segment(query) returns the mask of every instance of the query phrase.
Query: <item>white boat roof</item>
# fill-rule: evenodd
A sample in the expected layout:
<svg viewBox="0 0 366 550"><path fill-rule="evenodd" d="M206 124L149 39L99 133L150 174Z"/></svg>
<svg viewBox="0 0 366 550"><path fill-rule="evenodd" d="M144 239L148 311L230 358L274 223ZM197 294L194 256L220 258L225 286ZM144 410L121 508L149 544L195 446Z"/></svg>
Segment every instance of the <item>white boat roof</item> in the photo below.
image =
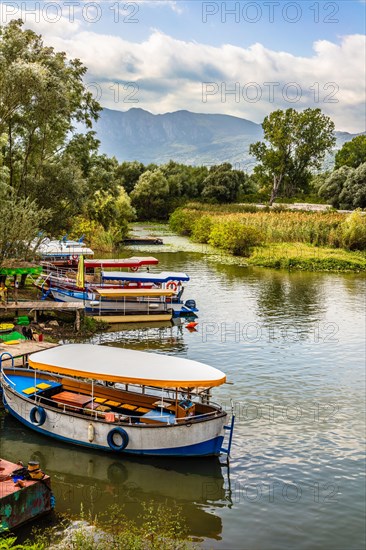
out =
<svg viewBox="0 0 366 550"><path fill-rule="evenodd" d="M92 255L94 254L93 250L88 247L83 243L78 241L63 241L51 240L46 238L42 241L37 250L38 253L44 256L58 256L73 255L77 256L84 255Z"/></svg>
<svg viewBox="0 0 366 550"><path fill-rule="evenodd" d="M131 272L109 271L102 271L102 279L107 280L118 280L138 282L166 283L170 281L189 281L190 277L186 273L182 272L171 272L165 271L160 273L140 272Z"/></svg>
<svg viewBox="0 0 366 550"><path fill-rule="evenodd" d="M67 375L90 379L114 382L146 385L161 388L184 388L211 387L223 384L226 380L225 374L216 368L193 360L160 354L144 352L121 348L88 344L70 344L56 347L32 354L29 358L29 365L33 368L63 375Z"/></svg>

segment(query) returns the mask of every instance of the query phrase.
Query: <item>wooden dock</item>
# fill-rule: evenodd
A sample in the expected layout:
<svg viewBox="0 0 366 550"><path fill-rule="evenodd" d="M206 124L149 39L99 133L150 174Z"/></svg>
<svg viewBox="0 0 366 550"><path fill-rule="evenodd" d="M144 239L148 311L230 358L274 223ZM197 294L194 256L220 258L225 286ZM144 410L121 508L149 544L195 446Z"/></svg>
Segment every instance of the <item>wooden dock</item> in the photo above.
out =
<svg viewBox="0 0 366 550"><path fill-rule="evenodd" d="M26 301L10 302L6 304L0 304L0 316L10 312L16 316L19 316L19 312L28 312L29 314L33 314L34 321L37 322L37 313L47 311L58 311L75 312L76 316L76 330L80 331L80 312L84 311L85 307L83 303L77 302L62 302L48 301Z"/></svg>
<svg viewBox="0 0 366 550"><path fill-rule="evenodd" d="M26 363L29 355L33 353L54 347L60 345L55 343L45 342L41 342L25 340L21 340L18 344L12 345L8 345L0 341L0 364L3 364L5 366L10 366L14 361L14 366L24 366Z"/></svg>
<svg viewBox="0 0 366 550"><path fill-rule="evenodd" d="M3 304L0 304L0 312L13 311L52 311L56 310L77 311L84 310L84 304L79 302L64 302L42 301L18 301L17 303L13 302L10 302L4 306Z"/></svg>

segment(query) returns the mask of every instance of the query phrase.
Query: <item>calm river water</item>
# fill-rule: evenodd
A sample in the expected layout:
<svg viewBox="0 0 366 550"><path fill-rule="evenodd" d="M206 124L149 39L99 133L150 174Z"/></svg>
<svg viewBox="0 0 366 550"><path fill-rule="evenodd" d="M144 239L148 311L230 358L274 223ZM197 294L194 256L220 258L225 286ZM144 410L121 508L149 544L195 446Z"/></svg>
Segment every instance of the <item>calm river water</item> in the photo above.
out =
<svg viewBox="0 0 366 550"><path fill-rule="evenodd" d="M52 479L59 511L69 510L78 515L81 501L85 512L101 513L111 504L124 505L127 516L135 519L141 511L141 502L151 499L168 504L176 502L182 509L191 534L203 542L203 547L229 550L278 549L362 549L365 541L365 276L359 275L293 273L233 265L184 239L166 234L164 247L146 247L138 253L158 256L161 270L186 271L192 278L185 291L185 298L196 298L200 310L197 331L191 333L184 327L121 328L91 339L95 343L116 345L171 354L206 362L226 372L229 383L214 391L214 400L222 402L229 412L231 399L236 413L236 424L230 468L223 467L218 460L138 460L86 451L61 445L27 430L10 417L0 420L0 455L14 461L37 457Z"/></svg>

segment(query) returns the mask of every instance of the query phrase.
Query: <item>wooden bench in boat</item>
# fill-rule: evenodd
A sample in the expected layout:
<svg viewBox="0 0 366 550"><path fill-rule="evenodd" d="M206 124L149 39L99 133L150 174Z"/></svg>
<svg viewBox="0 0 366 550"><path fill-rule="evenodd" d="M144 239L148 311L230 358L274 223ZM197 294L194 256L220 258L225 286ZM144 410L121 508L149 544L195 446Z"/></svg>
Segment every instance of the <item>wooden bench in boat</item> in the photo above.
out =
<svg viewBox="0 0 366 550"><path fill-rule="evenodd" d="M58 406L68 406L73 408L77 408L81 409L92 402L92 399L90 395L89 396L75 393L67 391L63 391L57 394L56 394L51 397L52 400L58 403Z"/></svg>

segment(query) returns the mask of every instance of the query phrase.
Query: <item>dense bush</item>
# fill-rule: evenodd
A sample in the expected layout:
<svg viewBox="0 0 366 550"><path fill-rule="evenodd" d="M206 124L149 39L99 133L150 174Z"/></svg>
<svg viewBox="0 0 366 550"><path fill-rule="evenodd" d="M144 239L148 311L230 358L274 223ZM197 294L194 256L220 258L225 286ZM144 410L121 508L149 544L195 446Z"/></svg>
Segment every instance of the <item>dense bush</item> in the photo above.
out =
<svg viewBox="0 0 366 550"><path fill-rule="evenodd" d="M346 218L346 219L342 224L342 243L344 247L350 250L366 250L366 216L361 214L360 211L356 211Z"/></svg>
<svg viewBox="0 0 366 550"><path fill-rule="evenodd" d="M263 235L257 228L246 225L238 220L227 218L229 219L217 220L213 223L208 242L212 245L224 250L228 251L237 256L249 256L252 248L262 243L263 241Z"/></svg>
<svg viewBox="0 0 366 550"><path fill-rule="evenodd" d="M208 243L213 225L213 221L211 217L206 215L199 218L194 222L192 232L192 240L199 243Z"/></svg>
<svg viewBox="0 0 366 550"><path fill-rule="evenodd" d="M194 222L201 217L200 213L196 211L192 210L188 210L179 208L170 216L169 224L172 230L182 235L189 236L192 234Z"/></svg>
<svg viewBox="0 0 366 550"><path fill-rule="evenodd" d="M356 208L366 208L366 163L363 163L355 169L348 166L343 166L337 170L333 171L319 188L319 194L322 198L327 200L335 207L350 210Z"/></svg>
<svg viewBox="0 0 366 550"><path fill-rule="evenodd" d="M203 205L192 205L192 208L182 208L176 211L171 217L171 226L173 230L185 235L191 235L193 240L204 243L209 243L219 248L233 252L234 254L247 255L251 247L263 243L304 243L316 246L344 247L351 250L366 250L366 216L359 212L355 212L350 215L334 212L278 211L263 211L240 213L231 213L231 204L228 208L229 213L224 214L222 208L213 207L211 212Z"/></svg>

